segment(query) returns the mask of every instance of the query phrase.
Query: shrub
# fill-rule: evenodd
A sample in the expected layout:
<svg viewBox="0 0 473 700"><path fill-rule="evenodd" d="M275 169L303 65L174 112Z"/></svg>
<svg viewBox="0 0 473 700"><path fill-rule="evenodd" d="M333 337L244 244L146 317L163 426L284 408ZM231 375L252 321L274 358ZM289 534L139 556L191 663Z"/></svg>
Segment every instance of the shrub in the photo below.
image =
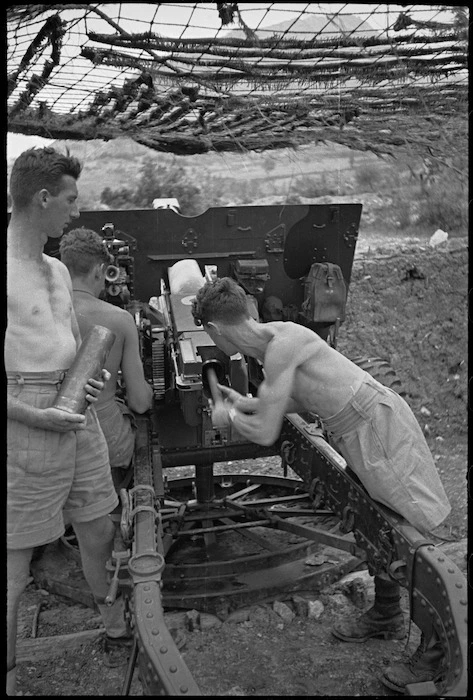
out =
<svg viewBox="0 0 473 700"><path fill-rule="evenodd" d="M380 170L377 164L366 163L357 167L355 173L355 177L358 188L362 191L371 190L369 191L374 191L379 184L380 180Z"/></svg>
<svg viewBox="0 0 473 700"><path fill-rule="evenodd" d="M428 226L432 228L440 228L448 232L453 232L466 230L468 225L468 198L466 190L458 180L445 175L442 179L431 185L425 196L420 202L418 224Z"/></svg>

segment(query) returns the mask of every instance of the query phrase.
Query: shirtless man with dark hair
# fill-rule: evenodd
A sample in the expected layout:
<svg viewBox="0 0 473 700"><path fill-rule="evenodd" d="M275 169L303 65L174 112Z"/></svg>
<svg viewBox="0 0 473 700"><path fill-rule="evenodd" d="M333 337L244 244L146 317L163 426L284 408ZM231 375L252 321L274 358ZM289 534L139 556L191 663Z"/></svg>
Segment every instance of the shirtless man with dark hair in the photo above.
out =
<svg viewBox="0 0 473 700"><path fill-rule="evenodd" d="M223 278L199 288L192 310L196 323L201 324L216 346L228 355L239 353L259 360L263 365L264 377L255 397L246 397L223 385L218 386L225 399L225 406L214 409L214 423L220 425L233 423L240 434L257 444L272 445L279 437L285 413L310 412L319 416L333 444L360 479L372 498L398 512L414 526L425 532L439 525L449 513L450 507L431 454L419 424L407 403L395 392L385 387L306 327L287 321L260 323L250 316L244 291L232 278ZM332 630L337 638L350 642L363 642L370 637L401 638L405 636L399 584L387 576L375 576L375 605L356 619L342 621ZM385 685L400 692L410 683L437 680L441 672L442 647L434 634L431 640L422 640L420 647L409 662L396 664L386 671L381 679Z"/></svg>
<svg viewBox="0 0 473 700"><path fill-rule="evenodd" d="M138 332L132 316L128 311L98 298L105 287L106 270L111 261L111 257L99 234L89 229L74 229L63 235L59 247L61 259L68 269L72 279L74 308L82 338L93 324L101 325L113 331L116 337L105 364L111 376L94 407L108 445L110 464L115 485L118 491L123 482L134 451L135 439L133 412L142 414L152 407L153 388L146 382L139 350ZM117 398L119 372L126 391L126 402Z"/></svg>
<svg viewBox="0 0 473 700"><path fill-rule="evenodd" d="M124 616L124 605L121 599L109 608L103 604L109 588L105 563L111 555L115 527L108 514L119 504L112 481L106 443L93 406L109 375L104 371L102 382L91 379L85 384L89 406L84 415L67 413L52 407L59 385L75 357L81 341L78 325L73 311L71 278L64 264L42 252L48 237L59 238L70 221L79 217L77 180L81 171L81 164L76 158L59 153L51 148L25 150L14 163L10 181L12 211L7 233L7 299L8 313L4 352L7 389L7 695L16 695L16 671L15 658L18 604L28 581L30 563L34 548L57 540L64 532L65 519L72 523L79 543L84 574L98 605L109 638L124 638L128 633Z"/></svg>

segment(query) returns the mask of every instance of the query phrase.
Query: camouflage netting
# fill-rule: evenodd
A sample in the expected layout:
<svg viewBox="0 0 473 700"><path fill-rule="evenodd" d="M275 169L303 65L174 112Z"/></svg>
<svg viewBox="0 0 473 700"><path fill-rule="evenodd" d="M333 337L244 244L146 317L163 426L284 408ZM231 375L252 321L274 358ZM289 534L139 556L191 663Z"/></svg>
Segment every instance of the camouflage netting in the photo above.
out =
<svg viewBox="0 0 473 700"><path fill-rule="evenodd" d="M267 150L327 141L381 154L400 150L448 161L454 149L466 148L468 109L468 9L461 5L369 5L304 3L153 3L10 5L7 9L8 131L57 139L110 139L126 136L153 149L182 155L214 151Z"/></svg>

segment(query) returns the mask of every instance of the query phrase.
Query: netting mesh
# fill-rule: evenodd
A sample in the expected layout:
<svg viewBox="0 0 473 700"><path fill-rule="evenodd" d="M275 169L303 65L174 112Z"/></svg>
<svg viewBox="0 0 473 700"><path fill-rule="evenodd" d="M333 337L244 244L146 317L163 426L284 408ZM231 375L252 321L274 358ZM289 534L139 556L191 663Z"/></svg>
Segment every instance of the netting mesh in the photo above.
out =
<svg viewBox="0 0 473 700"><path fill-rule="evenodd" d="M208 3L153 3L9 5L7 13L8 130L51 138L106 139L126 136L154 149L181 154L249 149L266 150L330 139L357 149L390 154L396 147L445 157L451 144L466 139L468 92L468 9L462 6L289 3Z"/></svg>

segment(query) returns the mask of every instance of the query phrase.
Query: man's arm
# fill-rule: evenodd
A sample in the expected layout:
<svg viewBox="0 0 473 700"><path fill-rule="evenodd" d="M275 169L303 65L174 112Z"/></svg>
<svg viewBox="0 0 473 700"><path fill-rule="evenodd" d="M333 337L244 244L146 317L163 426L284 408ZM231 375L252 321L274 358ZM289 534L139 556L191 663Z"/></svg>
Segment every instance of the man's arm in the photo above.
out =
<svg viewBox="0 0 473 700"><path fill-rule="evenodd" d="M84 414L71 414L66 411L52 407L40 409L25 403L16 397L7 394L7 414L8 418L25 424L32 427L60 432L65 432L71 430L81 430L85 428L86 420ZM91 404L96 402L104 386L105 382L110 379L110 374L105 368L102 372L102 380L98 379L90 378L85 385L86 395L86 400Z"/></svg>
<svg viewBox="0 0 473 700"><path fill-rule="evenodd" d="M285 334L282 338L274 340L268 348L265 359L264 368L265 377L258 389L257 398L239 397L233 404L233 410L230 415L237 431L253 442L263 445L272 445L279 436L284 414L293 409L294 403L291 399L295 372L299 362L298 357L294 352L294 340ZM223 386L222 393L231 399Z"/></svg>
<svg viewBox="0 0 473 700"><path fill-rule="evenodd" d="M127 405L134 411L140 414L145 412L152 407L153 394L153 390L149 383L145 379L143 367L139 351L139 347L138 332L132 317L127 311L124 317L124 340L121 367L122 374L126 390L126 397Z"/></svg>
<svg viewBox="0 0 473 700"><path fill-rule="evenodd" d="M9 419L18 421L32 427L60 432L66 432L72 430L81 430L85 428L86 419L84 415L80 414L72 414L62 410L51 407L43 409L39 409L33 406L26 404L17 398L9 395L7 397L7 415Z"/></svg>

